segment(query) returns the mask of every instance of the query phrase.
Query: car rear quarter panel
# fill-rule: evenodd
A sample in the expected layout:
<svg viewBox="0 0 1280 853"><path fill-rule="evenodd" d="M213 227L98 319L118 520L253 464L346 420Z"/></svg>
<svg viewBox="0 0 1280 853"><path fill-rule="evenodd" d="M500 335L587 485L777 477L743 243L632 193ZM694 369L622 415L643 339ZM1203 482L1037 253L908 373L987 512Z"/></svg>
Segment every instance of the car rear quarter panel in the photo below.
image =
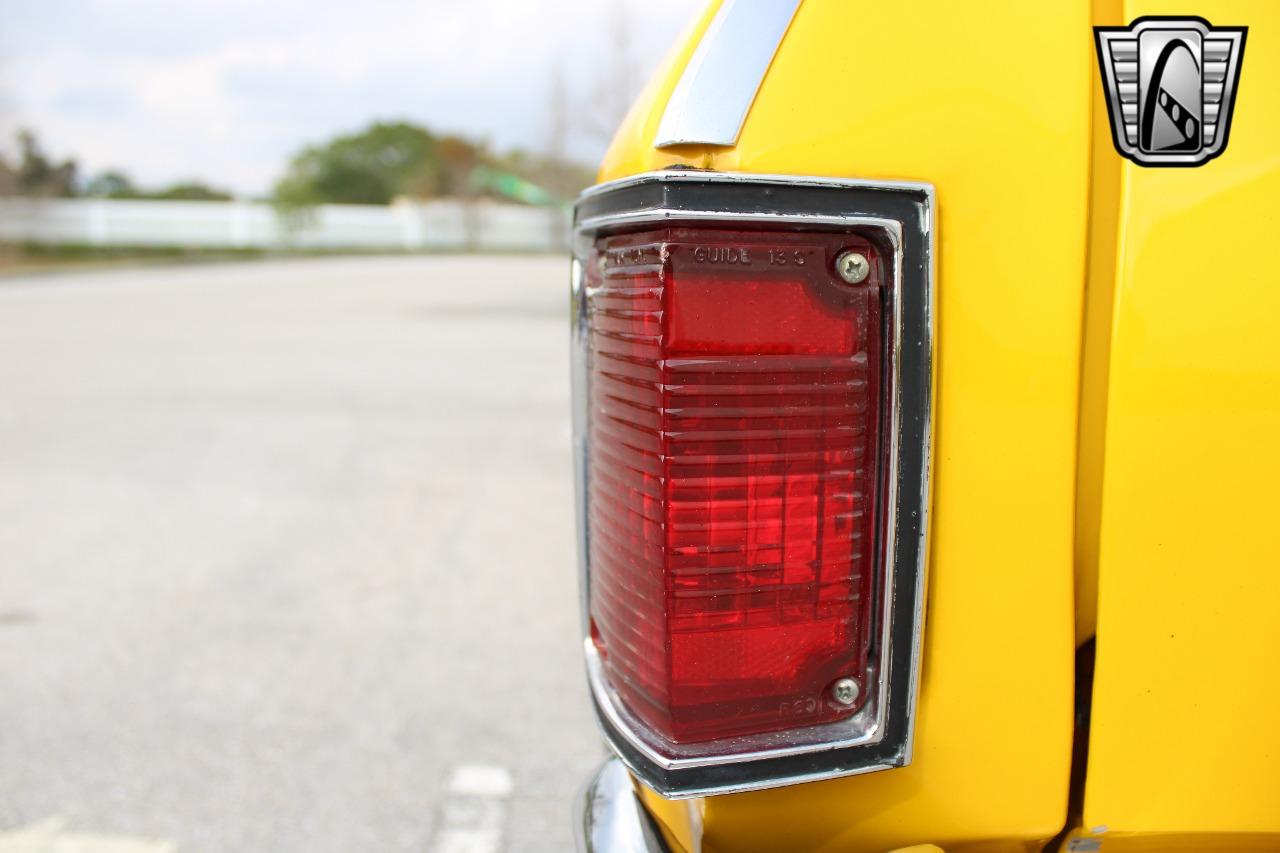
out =
<svg viewBox="0 0 1280 853"><path fill-rule="evenodd" d="M938 225L935 445L927 623L914 761L901 769L788 788L698 800L704 850L883 850L929 840L951 849L1024 849L1055 834L1065 822L1071 757L1073 661L1073 529L1083 290L1085 277L1092 55L1088 3L856 3L804 0L767 75L736 147L655 149L651 144L663 107L715 3L676 50L622 128L601 172L603 180L678 164L734 171L927 181L937 185ZM680 834L689 834L686 807L648 794L649 805Z"/></svg>
<svg viewBox="0 0 1280 853"><path fill-rule="evenodd" d="M1103 842L1100 850L1191 850L1280 849L1280 536L1276 535L1280 468L1280 182L1280 4L1205 0L1193 3L1119 2L1106 24L1124 24L1141 15L1200 15L1216 25L1249 26L1229 144L1222 156L1198 168L1153 169L1122 161L1113 167L1118 213L1099 230L1099 261L1091 281L1089 338L1092 355L1084 383L1102 403L1099 420L1083 428L1099 432L1097 468L1097 653L1082 836Z"/></svg>

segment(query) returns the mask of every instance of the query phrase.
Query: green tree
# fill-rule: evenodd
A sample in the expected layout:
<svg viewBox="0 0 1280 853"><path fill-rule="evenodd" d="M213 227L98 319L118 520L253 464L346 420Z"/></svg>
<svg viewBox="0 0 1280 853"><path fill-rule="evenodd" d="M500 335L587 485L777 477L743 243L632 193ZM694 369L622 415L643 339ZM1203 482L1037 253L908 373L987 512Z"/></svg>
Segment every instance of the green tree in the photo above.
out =
<svg viewBox="0 0 1280 853"><path fill-rule="evenodd" d="M326 144L307 147L291 160L287 173L276 185L273 198L282 209L297 209L325 203L387 204L397 197L427 198L444 197L471 199L485 196L533 204L549 204L570 199L592 180L592 171L554 156L536 156L517 151L502 157L494 154L486 144L455 135L437 135L422 127L404 122L374 124L359 133L340 136Z"/></svg>
<svg viewBox="0 0 1280 853"><path fill-rule="evenodd" d="M45 155L34 133L28 130L21 130L17 135L19 158L15 165L0 161L0 189L21 195L37 197L66 197L75 195L77 168L75 160L65 160L60 163L54 163Z"/></svg>
<svg viewBox="0 0 1280 853"><path fill-rule="evenodd" d="M84 196L117 199L189 200L204 201L225 201L233 198L232 193L211 187L201 181L189 181L179 182L157 191L145 190L136 185L126 173L118 170L107 170L93 177L85 186Z"/></svg>
<svg viewBox="0 0 1280 853"><path fill-rule="evenodd" d="M275 186L275 200L286 205L303 206L325 203L387 204L397 196L416 190L428 194L434 189L438 161L436 156L437 138L424 128L404 122L374 124L362 132L338 137L328 144L308 147L293 158L286 174Z"/></svg>
<svg viewBox="0 0 1280 853"><path fill-rule="evenodd" d="M105 198L135 198L139 196L140 192L128 175L120 171L114 170L108 170L94 176L86 185L84 194L87 196Z"/></svg>
<svg viewBox="0 0 1280 853"><path fill-rule="evenodd" d="M166 200L209 201L227 201L232 199L233 195L229 192L209 186L199 181L189 181L177 183L155 193L149 193L146 197L155 199Z"/></svg>

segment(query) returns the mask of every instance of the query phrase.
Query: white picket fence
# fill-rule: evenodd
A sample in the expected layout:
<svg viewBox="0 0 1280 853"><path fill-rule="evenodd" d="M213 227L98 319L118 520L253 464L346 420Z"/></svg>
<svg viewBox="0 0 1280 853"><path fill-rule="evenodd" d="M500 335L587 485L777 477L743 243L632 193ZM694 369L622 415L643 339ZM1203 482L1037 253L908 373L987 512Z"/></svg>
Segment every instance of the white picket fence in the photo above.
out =
<svg viewBox="0 0 1280 853"><path fill-rule="evenodd" d="M398 202L389 206L357 205L324 205L287 215L266 203L133 200L0 198L0 242L26 242L104 246L175 247L222 249L325 249L431 251L446 250L557 251L566 248L569 228L568 212L562 209L538 208L482 201Z"/></svg>

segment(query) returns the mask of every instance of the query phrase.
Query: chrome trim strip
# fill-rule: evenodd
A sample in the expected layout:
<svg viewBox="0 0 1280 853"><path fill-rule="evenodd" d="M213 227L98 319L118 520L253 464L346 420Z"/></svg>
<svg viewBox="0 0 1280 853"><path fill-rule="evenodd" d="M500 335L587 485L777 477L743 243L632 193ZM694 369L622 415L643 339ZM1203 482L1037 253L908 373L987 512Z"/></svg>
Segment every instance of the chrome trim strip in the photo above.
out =
<svg viewBox="0 0 1280 853"><path fill-rule="evenodd" d="M683 144L734 145L770 64L799 5L801 0L725 0L688 62L668 102L656 134L654 145L659 148Z"/></svg>
<svg viewBox="0 0 1280 853"><path fill-rule="evenodd" d="M678 211L656 210L606 216L583 220L578 227L582 230L596 230L608 227L651 224L656 225L674 221L686 222L712 220L721 221L782 222L818 226L865 226L881 228L887 233L894 245L895 261L901 250L901 225L894 220L872 217L835 217L816 215L792 215L780 216L772 214L729 213L717 211L682 210Z"/></svg>
<svg viewBox="0 0 1280 853"><path fill-rule="evenodd" d="M716 183L757 185L764 184L780 184L799 187L834 187L916 191L927 195L931 211L935 205L935 189L932 183L917 181L880 181L865 179L759 173L714 172L692 169L671 169L643 173L600 183L587 188L579 195L577 203L627 187L658 183L701 183L711 181ZM580 231L585 227L581 221L574 226Z"/></svg>
<svg viewBox="0 0 1280 853"><path fill-rule="evenodd" d="M917 623L912 638L908 717L909 721L903 751L903 765L910 765L914 755L915 722L918 714L923 653L923 629L925 621L927 571L930 564L929 537L932 503L932 475L934 436L934 398L936 391L937 374L933 366L933 351L936 333L937 302L936 201L933 187L929 184L928 195L929 214L922 224L927 229L926 240L928 248L926 279L928 291L924 308L924 320L929 332L925 357L928 364L929 376L922 407L923 431L925 449L922 459L921 493L919 499L923 510L917 541L919 567L914 594L914 612Z"/></svg>
<svg viewBox="0 0 1280 853"><path fill-rule="evenodd" d="M584 623L583 636L588 678L600 725L619 758L649 785L671 798L741 791L853 775L910 763L919 689L930 489L929 460L932 443L932 354L935 308L935 199L932 184L673 170L639 175L591 188L581 195L575 215L574 343L571 356L575 380L575 465L578 471L577 515L585 518L587 478L585 292L583 263L598 231L676 222L749 222L872 230L886 242L894 258L891 297L892 347L885 364L892 376L886 440L888 462L880 651L875 673L877 701L851 719L798 730L685 746L651 743L606 682ZM589 621L589 532L585 523L579 526L579 555L585 623ZM911 347L912 378L903 382L904 347ZM904 425L904 386L910 389L910 430ZM903 319L906 300L913 304L910 322ZM904 448L901 437L909 433L918 442ZM616 200L599 198L617 192ZM893 724L887 720L894 703Z"/></svg>
<svg viewBox="0 0 1280 853"><path fill-rule="evenodd" d="M575 808L575 845L578 853L673 853L654 824L635 793L631 779L623 765L616 759L608 759L596 771L578 796Z"/></svg>
<svg viewBox="0 0 1280 853"><path fill-rule="evenodd" d="M575 503L575 527L578 545L577 566L580 579L588 578L587 553L586 484L587 382L587 368L585 360L587 337L585 278L582 261L575 254L571 262L570 279L571 308L570 329L570 354L571 428L573 455L573 471L575 495L579 496ZM588 636L590 622L588 588L583 581L580 586L580 619L582 636Z"/></svg>

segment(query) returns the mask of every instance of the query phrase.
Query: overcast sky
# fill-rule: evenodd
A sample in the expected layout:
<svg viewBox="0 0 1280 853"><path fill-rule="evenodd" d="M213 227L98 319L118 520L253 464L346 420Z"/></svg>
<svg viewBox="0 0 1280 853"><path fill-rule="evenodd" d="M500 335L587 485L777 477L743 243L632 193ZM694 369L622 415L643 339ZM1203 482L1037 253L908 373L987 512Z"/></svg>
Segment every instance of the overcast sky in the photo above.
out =
<svg viewBox="0 0 1280 853"><path fill-rule="evenodd" d="M552 70L558 62L565 72L571 102L580 108L601 103L596 94L614 74L613 34L622 30L641 84L704 0L366 0L360 3L319 0L0 0L0 131L6 151L16 127L31 127L54 156L77 158L84 175L119 167L147 187L192 177L248 194L266 193L297 148L378 119L407 118L437 129L488 138L497 148L546 146ZM584 161L597 160L607 142L600 133L577 133L571 150Z"/></svg>

